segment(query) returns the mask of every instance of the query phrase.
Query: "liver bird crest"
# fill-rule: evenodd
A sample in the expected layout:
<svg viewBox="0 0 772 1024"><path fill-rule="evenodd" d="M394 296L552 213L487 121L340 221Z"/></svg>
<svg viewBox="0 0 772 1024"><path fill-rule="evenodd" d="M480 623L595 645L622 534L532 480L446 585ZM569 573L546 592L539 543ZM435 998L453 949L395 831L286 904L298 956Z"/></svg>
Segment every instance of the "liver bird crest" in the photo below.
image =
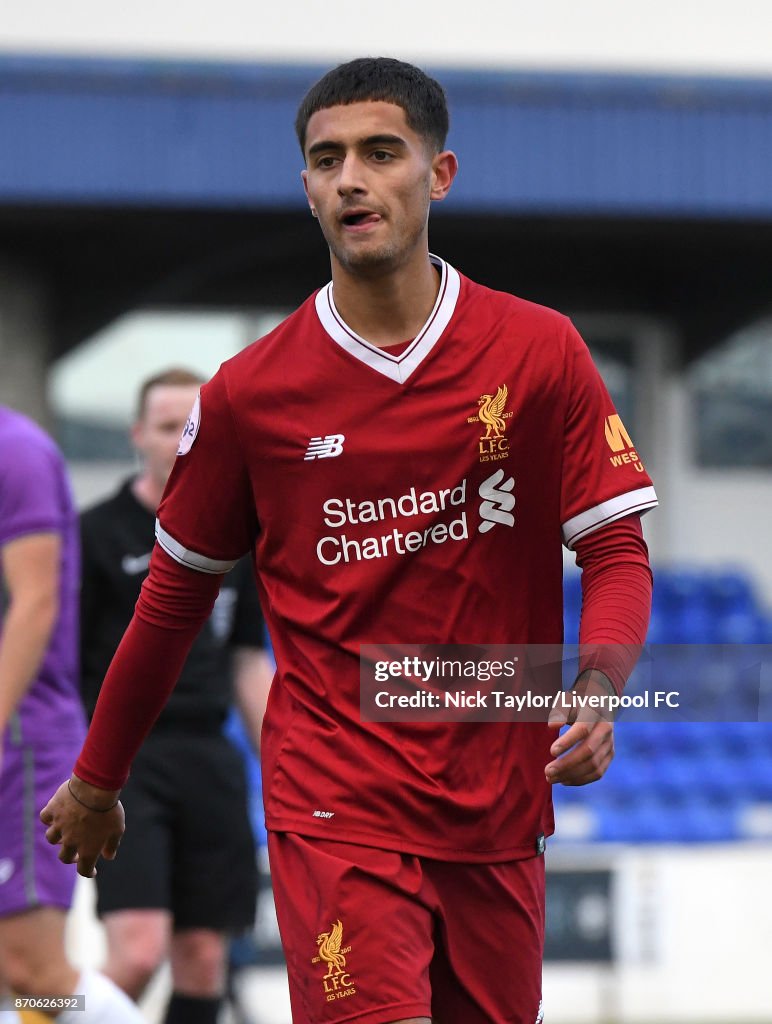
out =
<svg viewBox="0 0 772 1024"><path fill-rule="evenodd" d="M485 438L500 437L505 428L505 421L502 415L505 408L508 396L508 389L506 384L498 387L495 397L489 394L482 395L478 401L479 407L479 420L487 426Z"/></svg>
<svg viewBox="0 0 772 1024"><path fill-rule="evenodd" d="M325 977L332 977L343 973L346 966L346 957L340 952L342 944L343 926L339 919L332 927L330 932L321 933L317 938L320 958L328 964L328 970Z"/></svg>

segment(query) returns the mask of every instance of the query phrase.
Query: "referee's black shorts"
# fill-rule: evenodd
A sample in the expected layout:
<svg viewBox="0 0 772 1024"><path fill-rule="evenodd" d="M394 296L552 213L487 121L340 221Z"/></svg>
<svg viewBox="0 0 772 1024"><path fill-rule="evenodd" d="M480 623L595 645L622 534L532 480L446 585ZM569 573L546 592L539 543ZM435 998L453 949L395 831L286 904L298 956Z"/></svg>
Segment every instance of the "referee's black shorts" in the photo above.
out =
<svg viewBox="0 0 772 1024"><path fill-rule="evenodd" d="M115 911L134 909L161 909L171 911L175 929L204 928L235 933L253 927L258 886L255 844L249 820L245 774L241 756L220 731L164 728L152 732L139 752L121 797L126 813L126 831L115 861L100 861L97 878L99 916Z"/></svg>

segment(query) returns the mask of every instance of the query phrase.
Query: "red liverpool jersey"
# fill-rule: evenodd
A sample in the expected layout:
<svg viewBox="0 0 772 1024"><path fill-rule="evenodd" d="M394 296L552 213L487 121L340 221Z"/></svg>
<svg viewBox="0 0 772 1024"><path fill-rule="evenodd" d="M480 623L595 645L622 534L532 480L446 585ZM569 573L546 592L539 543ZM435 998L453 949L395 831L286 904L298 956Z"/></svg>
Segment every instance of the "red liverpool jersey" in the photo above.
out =
<svg viewBox="0 0 772 1024"><path fill-rule="evenodd" d="M561 643L562 637L562 548L610 521L656 505L654 489L583 343L567 318L553 311L476 284L434 259L442 280L436 303L422 331L399 356L380 350L350 330L336 310L331 284L319 291L268 336L227 362L202 390L159 512L158 541L173 558L200 571L222 573L250 549L279 667L268 704L263 737L263 780L267 828L356 842L447 859L493 861L532 855L538 835L553 831L550 789L543 774L554 733L537 723L368 723L360 719L359 644L443 644Z"/></svg>

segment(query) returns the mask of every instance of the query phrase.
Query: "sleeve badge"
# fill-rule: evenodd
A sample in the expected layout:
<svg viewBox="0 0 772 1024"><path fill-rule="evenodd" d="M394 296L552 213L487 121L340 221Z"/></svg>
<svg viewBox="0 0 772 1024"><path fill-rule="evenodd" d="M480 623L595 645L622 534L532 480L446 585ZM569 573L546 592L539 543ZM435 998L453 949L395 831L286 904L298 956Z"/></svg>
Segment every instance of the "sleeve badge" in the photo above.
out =
<svg viewBox="0 0 772 1024"><path fill-rule="evenodd" d="M201 414L200 411L200 395L198 395L191 410L182 433L176 455L181 456L187 454L190 450L195 440L199 430Z"/></svg>

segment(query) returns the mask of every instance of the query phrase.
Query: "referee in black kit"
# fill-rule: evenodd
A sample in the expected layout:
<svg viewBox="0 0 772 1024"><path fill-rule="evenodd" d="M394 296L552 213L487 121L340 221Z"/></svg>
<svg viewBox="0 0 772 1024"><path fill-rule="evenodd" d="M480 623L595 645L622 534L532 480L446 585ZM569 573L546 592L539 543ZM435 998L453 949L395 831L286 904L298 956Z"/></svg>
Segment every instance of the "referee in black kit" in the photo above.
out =
<svg viewBox="0 0 772 1024"><path fill-rule="evenodd" d="M195 642L170 700L141 749L121 798L130 824L116 860L101 862L97 878L98 912L106 928L108 956L104 971L136 1001L162 961L171 960L173 991L164 1024L216 1024L226 985L228 936L253 926L257 887L255 847L249 820L245 776L241 758L221 730L234 696L256 745L273 668L264 649L264 626L250 566L245 560L227 575L211 616ZM104 675L133 613L153 548L155 515L188 416L203 380L186 369L171 369L148 380L141 387L132 441L143 462L139 474L126 482L114 496L82 514L83 579L81 605L82 696L91 716Z"/></svg>

